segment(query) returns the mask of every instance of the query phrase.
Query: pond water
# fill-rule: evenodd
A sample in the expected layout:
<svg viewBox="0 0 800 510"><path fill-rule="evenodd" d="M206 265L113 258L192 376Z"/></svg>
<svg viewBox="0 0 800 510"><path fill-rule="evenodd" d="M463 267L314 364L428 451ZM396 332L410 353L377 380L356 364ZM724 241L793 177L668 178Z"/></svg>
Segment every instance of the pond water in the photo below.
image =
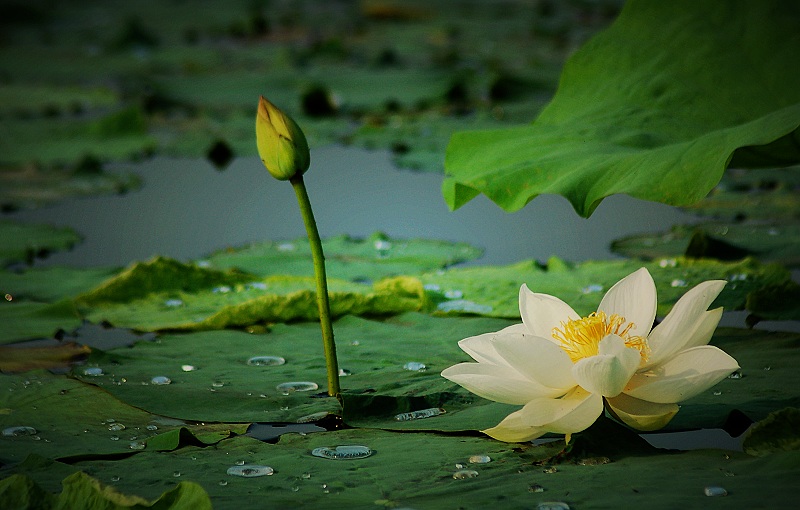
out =
<svg viewBox="0 0 800 510"><path fill-rule="evenodd" d="M532 258L544 260L554 255L571 261L616 257L607 249L611 240L631 234L665 229L676 223L692 222L692 218L674 207L618 195L605 200L590 219L581 219L561 196L540 196L521 211L509 215L482 195L454 213L448 210L440 193L442 175L394 170L389 152L337 147L326 147L312 151L312 165L305 178L322 238L337 235L367 236L378 230L396 238L429 238L466 242L485 249L485 255L474 264L506 264ZM53 254L38 264L79 266L124 265L159 254L184 260L202 257L215 250L256 241L291 239L306 235L291 185L272 179L256 157L238 159L222 172L203 160L178 160L159 158L137 164L116 164L110 171L138 173L144 180L143 189L121 196L104 196L73 200L38 210L18 212L7 216L23 221L69 226L82 234L85 241L69 252Z"/></svg>

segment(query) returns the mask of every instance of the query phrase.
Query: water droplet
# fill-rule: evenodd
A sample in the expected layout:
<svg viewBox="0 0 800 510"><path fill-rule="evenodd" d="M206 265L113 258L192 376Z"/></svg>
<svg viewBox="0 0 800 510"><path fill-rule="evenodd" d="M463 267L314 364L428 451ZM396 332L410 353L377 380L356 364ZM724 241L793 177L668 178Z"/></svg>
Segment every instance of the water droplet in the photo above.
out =
<svg viewBox="0 0 800 510"><path fill-rule="evenodd" d="M129 448L133 450L143 450L146 448L146 444L144 442L138 441L131 441L129 444Z"/></svg>
<svg viewBox="0 0 800 510"><path fill-rule="evenodd" d="M762 370L766 371L770 371L771 370L771 366L766 366L762 368L764 369Z"/></svg>
<svg viewBox="0 0 800 510"><path fill-rule="evenodd" d="M437 310L444 312L456 312L476 314L486 314L492 312L492 307L488 305L483 305L467 300L454 300L450 301L446 301L442 302L437 305Z"/></svg>
<svg viewBox="0 0 800 510"><path fill-rule="evenodd" d="M356 340L354 340L350 342L351 347L352 346L358 346L360 345L360 341Z"/></svg>
<svg viewBox="0 0 800 510"><path fill-rule="evenodd" d="M779 231L778 230L774 228L770 228L768 231L768 235L772 236L776 236L779 235Z"/></svg>
<svg viewBox="0 0 800 510"><path fill-rule="evenodd" d="M29 435L33 436L38 433L33 427L27 426L13 426L4 429L2 433L3 436L12 437L24 436Z"/></svg>
<svg viewBox="0 0 800 510"><path fill-rule="evenodd" d="M219 483L220 486L224 486L228 485L228 481L224 480L221 480Z"/></svg>
<svg viewBox="0 0 800 510"><path fill-rule="evenodd" d="M311 473L305 472L307 473L304 473L300 476L304 479L310 479L311 477Z"/></svg>
<svg viewBox="0 0 800 510"><path fill-rule="evenodd" d="M197 367L193 365L186 364L181 366L181 370L184 372L189 372L197 370Z"/></svg>
<svg viewBox="0 0 800 510"><path fill-rule="evenodd" d="M741 273L737 274L729 275L728 280L732 282L737 281L746 281L747 279L747 274L745 273Z"/></svg>
<svg viewBox="0 0 800 510"><path fill-rule="evenodd" d="M242 466L246 464L247 463L243 460L239 460L235 462L235 465L240 466Z"/></svg>
<svg viewBox="0 0 800 510"><path fill-rule="evenodd" d="M741 379L743 376L742 372L739 370L736 371L727 376L728 379Z"/></svg>
<svg viewBox="0 0 800 510"><path fill-rule="evenodd" d="M428 291L439 292L441 289L440 285L431 283L432 284L426 284L424 285L424 289Z"/></svg>
<svg viewBox="0 0 800 510"><path fill-rule="evenodd" d="M424 371L428 368L424 363L412 361L413 362L408 362L403 365L403 369L411 371L415 371L420 372Z"/></svg>
<svg viewBox="0 0 800 510"><path fill-rule="evenodd" d="M385 251L390 250L392 246L390 241L383 240L376 240L374 243L374 248L379 251Z"/></svg>
<svg viewBox="0 0 800 510"><path fill-rule="evenodd" d="M224 386L224 383L220 381L216 381L212 382L212 387L215 388L219 388Z"/></svg>
<svg viewBox="0 0 800 510"><path fill-rule="evenodd" d="M455 466L456 469L464 469L465 467L465 465L461 463L456 463Z"/></svg>
<svg viewBox="0 0 800 510"><path fill-rule="evenodd" d="M291 489L293 492L298 492L300 489L300 487L298 486L292 486Z"/></svg>
<svg viewBox="0 0 800 510"><path fill-rule="evenodd" d="M149 431L154 431L158 430L158 426L153 424L149 424L151 425L147 425L146 429Z"/></svg>
<svg viewBox="0 0 800 510"><path fill-rule="evenodd" d="M471 463L475 463L482 464L491 462L491 458L487 455L474 455L469 457L468 461Z"/></svg>
<svg viewBox="0 0 800 510"><path fill-rule="evenodd" d="M4 297L5 297L6 301L11 301L13 300L13 296L10 294L6 293Z"/></svg>
<svg viewBox="0 0 800 510"><path fill-rule="evenodd" d="M454 290L447 290L444 294L445 298L450 299L461 299L463 296L463 291L456 289Z"/></svg>
<svg viewBox="0 0 800 510"><path fill-rule="evenodd" d="M297 381L293 382L288 382L282 383L276 386L276 389L281 392L288 395L289 394L296 391L311 391L316 390L320 387L316 383L307 381Z"/></svg>
<svg viewBox="0 0 800 510"><path fill-rule="evenodd" d="M151 379L151 384L156 385L166 385L171 384L171 379L165 376L156 376Z"/></svg>
<svg viewBox="0 0 800 510"><path fill-rule="evenodd" d="M528 490L530 492L537 493L541 493L545 491L544 487L538 484L533 484L529 485Z"/></svg>
<svg viewBox="0 0 800 510"><path fill-rule="evenodd" d="M266 283L262 282L251 282L246 285L246 288L259 290L263 290L262 291L267 289L267 287Z"/></svg>
<svg viewBox="0 0 800 510"><path fill-rule="evenodd" d="M442 408L428 408L430 409L419 410L395 415L395 420L400 421L404 421L427 418L437 416L447 412Z"/></svg>
<svg viewBox="0 0 800 510"><path fill-rule="evenodd" d="M718 396L722 395L722 391L717 391L719 390L713 392L714 397L715 396Z"/></svg>
<svg viewBox="0 0 800 510"><path fill-rule="evenodd" d="M318 421L327 417L329 413L326 411L322 411L320 412L314 413L307 415L301 417L296 420L296 423L300 424L301 423L310 423Z"/></svg>
<svg viewBox="0 0 800 510"><path fill-rule="evenodd" d="M474 470L464 469L460 469L452 475L453 478L458 480L463 479L474 478L478 476L478 472Z"/></svg>
<svg viewBox="0 0 800 510"><path fill-rule="evenodd" d="M375 452L366 446L356 445L343 445L345 446L327 447L323 447L315 448L311 453L315 456L329 459L340 460L344 460L365 458L370 456Z"/></svg>
<svg viewBox="0 0 800 510"><path fill-rule="evenodd" d="M684 280L680 279L675 279L670 282L671 287L675 288L680 287L686 287L688 283Z"/></svg>
<svg viewBox="0 0 800 510"><path fill-rule="evenodd" d="M659 261L659 265L661 268L672 267L676 267L677 263L676 259L663 259Z"/></svg>
<svg viewBox="0 0 800 510"><path fill-rule="evenodd" d="M165 301L164 305L171 308L179 307L183 305L183 301L179 299L170 299L166 301Z"/></svg>
<svg viewBox="0 0 800 510"><path fill-rule="evenodd" d="M341 368L338 373L339 375L339 376L343 377L352 375L352 373L351 371L347 369Z"/></svg>
<svg viewBox="0 0 800 510"><path fill-rule="evenodd" d="M558 472L557 468L555 466L551 466L544 469L543 468L543 473L548 474L550 474Z"/></svg>
<svg viewBox="0 0 800 510"><path fill-rule="evenodd" d="M173 477L180 477L182 473L179 471L174 471L173 473Z"/></svg>
<svg viewBox="0 0 800 510"><path fill-rule="evenodd" d="M247 364L253 366L273 366L282 365L286 362L283 357L275 356L255 356L247 359Z"/></svg>
<svg viewBox="0 0 800 510"><path fill-rule="evenodd" d="M111 437L110 435L110 440L115 441L119 441L120 437L116 435L112 435Z"/></svg>
<svg viewBox="0 0 800 510"><path fill-rule="evenodd" d="M710 497L723 496L727 496L728 492L724 488L717 486L708 486L704 488L704 494Z"/></svg>
<svg viewBox="0 0 800 510"><path fill-rule="evenodd" d="M121 478L118 476L113 476L109 479L113 482L117 482L120 481Z"/></svg>
<svg viewBox="0 0 800 510"><path fill-rule="evenodd" d="M123 423L116 422L109 425L108 428L109 431L121 431L126 429L126 427Z"/></svg>
<svg viewBox="0 0 800 510"><path fill-rule="evenodd" d="M103 375L103 369L99 367L89 367L91 368L86 368L83 373L87 376L99 376Z"/></svg>
<svg viewBox="0 0 800 510"><path fill-rule="evenodd" d="M591 457L580 459L577 463L578 465L587 466L603 465L611 462L608 457L600 456L602 457Z"/></svg>
<svg viewBox="0 0 800 510"><path fill-rule="evenodd" d="M581 289L583 290L580 291L584 294L598 293L603 291L603 286L599 284L591 284Z"/></svg>
<svg viewBox="0 0 800 510"><path fill-rule="evenodd" d="M564 502L556 501L550 501L548 502L540 502L537 506L537 510L571 510L568 504Z"/></svg>
<svg viewBox="0 0 800 510"><path fill-rule="evenodd" d="M267 475L271 475L275 472L272 467L260 465L246 465L238 465L228 468L227 473L228 475L244 477L258 477Z"/></svg>
<svg viewBox="0 0 800 510"><path fill-rule="evenodd" d="M231 287L226 285L222 285L224 286L215 287L212 291L214 293L222 293L222 294L231 292Z"/></svg>
<svg viewBox="0 0 800 510"><path fill-rule="evenodd" d="M296 248L294 244L292 243L282 243L277 246L277 250L283 252L294 251Z"/></svg>

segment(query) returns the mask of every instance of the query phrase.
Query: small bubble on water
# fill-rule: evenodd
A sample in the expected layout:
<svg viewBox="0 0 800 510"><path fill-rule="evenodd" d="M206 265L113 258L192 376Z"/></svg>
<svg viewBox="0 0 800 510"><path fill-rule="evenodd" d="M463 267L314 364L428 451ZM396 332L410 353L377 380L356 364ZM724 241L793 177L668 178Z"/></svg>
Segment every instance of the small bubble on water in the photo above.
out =
<svg viewBox="0 0 800 510"><path fill-rule="evenodd" d="M551 501L549 502L540 502L537 506L537 510L571 510L568 504L564 502L556 501Z"/></svg>
<svg viewBox="0 0 800 510"><path fill-rule="evenodd" d="M103 375L104 373L102 368L98 367L89 367L91 368L86 368L83 372L85 376L90 376L94 377Z"/></svg>
<svg viewBox="0 0 800 510"><path fill-rule="evenodd" d="M166 385L171 384L171 380L169 377L163 376L156 376L151 379L150 383L154 385Z"/></svg>
<svg viewBox="0 0 800 510"><path fill-rule="evenodd" d="M193 365L187 364L185 364L181 366L181 370L184 372L189 372L197 370L197 367Z"/></svg>
<svg viewBox="0 0 800 510"><path fill-rule="evenodd" d="M233 476L248 477L246 478L265 476L274 474L273 468L263 465L245 464L243 465L236 465L227 469L227 474Z"/></svg>
<svg viewBox="0 0 800 510"><path fill-rule="evenodd" d="M482 464L491 462L491 458L487 455L473 455L469 457L468 462L473 463Z"/></svg>
<svg viewBox="0 0 800 510"><path fill-rule="evenodd" d="M723 488L718 486L708 486L704 488L704 494L709 497L726 496L728 495L728 491Z"/></svg>
<svg viewBox="0 0 800 510"><path fill-rule="evenodd" d="M109 431L121 431L126 429L126 427L124 424L117 422L111 424L107 427Z"/></svg>
<svg viewBox="0 0 800 510"><path fill-rule="evenodd" d="M14 426L3 429L2 435L7 437L30 436L36 435L37 433L36 429L32 427L28 426Z"/></svg>
<svg viewBox="0 0 800 510"><path fill-rule="evenodd" d="M462 469L457 470L452 476L456 480L473 478L477 477L479 473L476 470Z"/></svg>
<svg viewBox="0 0 800 510"><path fill-rule="evenodd" d="M255 356L247 359L247 365L254 366L276 366L285 364L286 360L282 357L276 356Z"/></svg>
<svg viewBox="0 0 800 510"><path fill-rule="evenodd" d="M276 389L286 395L290 394L290 393L299 391L301 392L317 390L319 387L316 383L308 381L295 381L289 382L282 383L276 386Z"/></svg>
<svg viewBox="0 0 800 510"><path fill-rule="evenodd" d="M312 450L311 454L318 457L336 460L345 460L365 458L370 456L375 452L366 446L358 445L341 445L343 446L329 447L320 447Z"/></svg>
<svg viewBox="0 0 800 510"><path fill-rule="evenodd" d="M394 417L396 421L407 421L428 418L440 415L446 413L446 410L442 408L430 408L426 409L403 413L398 414Z"/></svg>
<svg viewBox="0 0 800 510"><path fill-rule="evenodd" d="M427 366L421 362L412 361L404 364L403 367L405 370L421 372L426 370Z"/></svg>

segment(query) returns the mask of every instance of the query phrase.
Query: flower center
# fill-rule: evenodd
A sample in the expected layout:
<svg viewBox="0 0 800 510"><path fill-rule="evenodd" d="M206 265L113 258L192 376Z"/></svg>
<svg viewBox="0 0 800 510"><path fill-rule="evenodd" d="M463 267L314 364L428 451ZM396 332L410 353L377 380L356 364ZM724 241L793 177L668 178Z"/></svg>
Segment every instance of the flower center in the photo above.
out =
<svg viewBox="0 0 800 510"><path fill-rule="evenodd" d="M599 342L608 335L614 334L622 338L626 346L639 350L642 359L646 360L649 349L645 337L631 335L630 331L636 324L627 322L625 318L615 314L608 316L603 311L598 311L580 319L561 322L561 327L553 328L552 334L553 338L560 342L561 346L574 362L587 357L597 355Z"/></svg>

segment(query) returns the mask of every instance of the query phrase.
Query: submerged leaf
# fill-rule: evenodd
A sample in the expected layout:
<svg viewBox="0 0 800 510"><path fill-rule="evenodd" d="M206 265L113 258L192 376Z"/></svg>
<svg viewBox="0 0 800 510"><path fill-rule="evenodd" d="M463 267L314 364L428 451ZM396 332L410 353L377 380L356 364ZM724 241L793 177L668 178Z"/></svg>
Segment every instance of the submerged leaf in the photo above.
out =
<svg viewBox="0 0 800 510"><path fill-rule="evenodd" d="M800 125L800 73L794 63L800 47L800 34L796 29L800 16L797 5L778 1L720 3L709 0L674 3L629 1L615 23L576 52L565 65L557 94L532 125L501 130L456 133L448 146L443 194L450 208L455 210L482 192L507 211L518 210L541 193L555 193L565 196L581 216L589 216L604 197L617 193L675 205L688 205L704 197L719 181L733 154L739 163L796 163L800 158L797 146L789 141Z"/></svg>

